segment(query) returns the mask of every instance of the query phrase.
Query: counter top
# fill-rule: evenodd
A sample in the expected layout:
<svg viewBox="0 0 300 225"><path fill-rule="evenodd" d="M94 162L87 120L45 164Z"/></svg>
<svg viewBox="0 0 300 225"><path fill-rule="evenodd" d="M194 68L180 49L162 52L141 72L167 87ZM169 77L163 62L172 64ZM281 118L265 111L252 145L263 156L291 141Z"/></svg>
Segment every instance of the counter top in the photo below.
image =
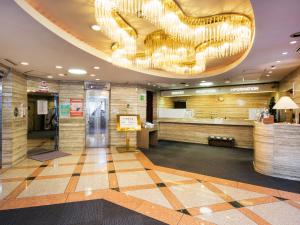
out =
<svg viewBox="0 0 300 225"><path fill-rule="evenodd" d="M200 119L190 118L192 119L186 118L181 119L171 118L162 118L158 119L159 124L160 123L176 123L195 124L200 124L219 125L238 126L254 126L254 122L250 120L243 120L219 119Z"/></svg>

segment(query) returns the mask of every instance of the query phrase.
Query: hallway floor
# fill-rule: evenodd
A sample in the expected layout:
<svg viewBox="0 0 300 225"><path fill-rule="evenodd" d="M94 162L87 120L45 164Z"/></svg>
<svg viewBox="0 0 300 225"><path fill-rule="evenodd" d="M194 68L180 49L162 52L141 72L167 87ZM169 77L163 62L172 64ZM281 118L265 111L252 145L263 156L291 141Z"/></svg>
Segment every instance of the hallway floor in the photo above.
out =
<svg viewBox="0 0 300 225"><path fill-rule="evenodd" d="M168 224L178 224L182 225L205 224L243 225L260 224L296 225L300 224L300 194L243 183L210 176L163 167L154 165L142 152L119 153L112 147L111 149L88 149L82 152L67 152L73 155L42 163L31 160L25 160L11 169L2 169L0 173L0 210L20 208L35 206L50 205L68 202L74 202L86 200L103 199Z"/></svg>

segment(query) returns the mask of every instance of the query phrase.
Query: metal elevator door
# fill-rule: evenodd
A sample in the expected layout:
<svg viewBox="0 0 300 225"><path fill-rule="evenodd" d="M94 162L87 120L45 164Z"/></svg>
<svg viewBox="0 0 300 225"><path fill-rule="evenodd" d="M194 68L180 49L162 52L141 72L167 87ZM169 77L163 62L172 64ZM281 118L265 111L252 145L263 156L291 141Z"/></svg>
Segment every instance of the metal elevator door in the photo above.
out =
<svg viewBox="0 0 300 225"><path fill-rule="evenodd" d="M94 148L99 147L108 147L108 130L109 108L109 91L103 90L86 90L86 147Z"/></svg>

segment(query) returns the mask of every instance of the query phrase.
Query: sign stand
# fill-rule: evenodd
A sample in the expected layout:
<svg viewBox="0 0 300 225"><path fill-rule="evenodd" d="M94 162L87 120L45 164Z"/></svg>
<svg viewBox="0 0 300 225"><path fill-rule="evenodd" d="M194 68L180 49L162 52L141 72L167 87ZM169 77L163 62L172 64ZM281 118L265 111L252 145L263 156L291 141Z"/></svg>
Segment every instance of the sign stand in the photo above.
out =
<svg viewBox="0 0 300 225"><path fill-rule="evenodd" d="M129 114L123 114L121 115L117 115L117 130L121 132L125 132L125 141L126 145L124 146L118 147L116 148L119 153L128 152L135 152L138 150L134 147L130 147L130 141L129 132L132 131L136 131L141 130L141 124L140 117L139 115Z"/></svg>

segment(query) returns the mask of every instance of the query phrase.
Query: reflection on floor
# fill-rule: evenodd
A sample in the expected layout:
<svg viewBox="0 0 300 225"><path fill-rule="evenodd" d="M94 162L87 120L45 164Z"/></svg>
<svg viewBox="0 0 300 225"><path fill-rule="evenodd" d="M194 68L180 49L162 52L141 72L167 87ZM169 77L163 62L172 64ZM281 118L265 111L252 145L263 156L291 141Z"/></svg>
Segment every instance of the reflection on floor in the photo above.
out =
<svg viewBox="0 0 300 225"><path fill-rule="evenodd" d="M177 142L165 141L160 141L158 145L153 147L149 150L144 150L143 152L154 164L162 166L201 174L211 176L238 181L271 188L300 193L300 181L295 181L284 179L267 176L257 173L253 168L253 150L232 148L215 147L206 145Z"/></svg>
<svg viewBox="0 0 300 225"><path fill-rule="evenodd" d="M0 206L1 210L79 201L97 199L103 199L169 224L191 225L196 224L226 224L234 225L261 224L296 225L300 224L300 194L262 187L234 181L188 172L153 165L149 159L141 152L131 153L119 153L112 147L111 149L88 149L83 152L70 152L71 156L40 163L36 161L26 160L13 168L1 170L0 179Z"/></svg>

